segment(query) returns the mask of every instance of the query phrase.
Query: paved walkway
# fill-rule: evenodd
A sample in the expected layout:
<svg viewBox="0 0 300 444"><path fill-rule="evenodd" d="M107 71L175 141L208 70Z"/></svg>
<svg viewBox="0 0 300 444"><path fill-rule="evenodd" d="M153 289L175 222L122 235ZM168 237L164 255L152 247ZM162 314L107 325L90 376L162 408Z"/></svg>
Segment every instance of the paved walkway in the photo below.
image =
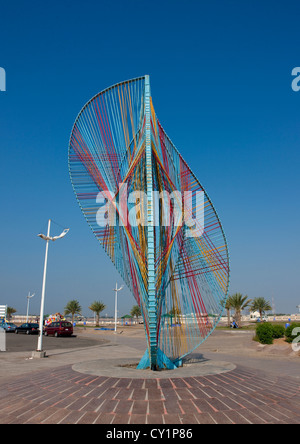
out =
<svg viewBox="0 0 300 444"><path fill-rule="evenodd" d="M0 422L7 424L41 423L48 424L89 423L101 424L199 424L215 423L219 424L230 423L300 423L300 397L299 384L283 377L265 378L258 372L239 367L232 371L218 375L178 378L122 378L88 375L73 371L72 366L68 365L56 369L40 371L30 376L19 378L1 388Z"/></svg>
<svg viewBox="0 0 300 444"><path fill-rule="evenodd" d="M77 424L199 424L286 423L300 423L300 382L297 378L265 371L244 365L228 363L220 363L220 354L215 358L207 352L206 360L213 366L221 368L221 373L214 374L194 372L192 366L187 366L181 373L151 372L151 378L147 373L133 376L125 367L120 373L102 374L95 364L100 356L107 357L109 348L114 350L110 354L113 359L120 354L122 358L138 356L137 349L144 346L135 338L135 348L130 349L130 338L123 339L114 343L115 347L94 347L76 352L53 354L47 359L29 361L28 357L19 361L21 373L23 364L24 376L16 375L3 379L0 388L0 424L64 424L68 423ZM17 361L20 356L1 355L1 361ZM201 366L201 361L192 365ZM126 340L127 348L123 345Z"/></svg>

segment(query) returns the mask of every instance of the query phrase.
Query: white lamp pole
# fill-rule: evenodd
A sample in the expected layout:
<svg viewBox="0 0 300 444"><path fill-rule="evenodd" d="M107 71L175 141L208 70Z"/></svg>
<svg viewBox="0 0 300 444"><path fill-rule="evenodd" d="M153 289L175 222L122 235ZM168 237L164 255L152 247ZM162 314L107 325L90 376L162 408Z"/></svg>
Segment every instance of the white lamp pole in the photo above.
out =
<svg viewBox="0 0 300 444"><path fill-rule="evenodd" d="M44 265L43 278L42 289L41 302L40 313L39 330L39 334L37 351L42 351L42 347L43 327L44 309L45 293L46 277L47 267L48 253L48 249L50 237L50 233L51 219L49 219L48 224L48 226L46 244L45 258Z"/></svg>
<svg viewBox="0 0 300 444"><path fill-rule="evenodd" d="M47 268L48 252L49 240L55 241L56 240L65 236L69 230L70 229L66 229L58 236L50 237L50 233L51 219L49 219L48 224L47 236L46 236L42 234L37 235L46 241L46 246L44 266L43 279L42 289L41 302L40 315L39 328L39 332L37 352L42 352L43 323L44 313L45 292L46 278Z"/></svg>
<svg viewBox="0 0 300 444"><path fill-rule="evenodd" d="M116 284L116 288L114 289L115 293L115 326L114 331L116 334L117 328L117 295L118 291L122 290L123 288L123 286L121 286L118 290L117 286L117 282Z"/></svg>
<svg viewBox="0 0 300 444"><path fill-rule="evenodd" d="M27 298L27 310L26 319L26 323L28 323L29 311L29 302L31 298L35 296L35 294L34 292L31 296L29 291Z"/></svg>

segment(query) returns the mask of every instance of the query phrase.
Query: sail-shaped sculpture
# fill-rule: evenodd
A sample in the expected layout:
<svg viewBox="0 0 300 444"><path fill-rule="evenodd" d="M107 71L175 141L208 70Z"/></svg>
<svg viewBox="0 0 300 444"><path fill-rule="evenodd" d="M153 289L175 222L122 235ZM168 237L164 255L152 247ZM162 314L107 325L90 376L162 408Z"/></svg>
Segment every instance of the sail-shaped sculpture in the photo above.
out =
<svg viewBox="0 0 300 444"><path fill-rule="evenodd" d="M137 368L176 368L185 356L201 344L215 328L223 311L226 300L229 282L229 259L226 239L218 216L207 194L189 167L164 131L154 111L150 89L149 75L114 85L93 97L81 110L72 129L69 147L69 171L74 190L83 213L92 230L119 272L141 309L148 347Z"/></svg>

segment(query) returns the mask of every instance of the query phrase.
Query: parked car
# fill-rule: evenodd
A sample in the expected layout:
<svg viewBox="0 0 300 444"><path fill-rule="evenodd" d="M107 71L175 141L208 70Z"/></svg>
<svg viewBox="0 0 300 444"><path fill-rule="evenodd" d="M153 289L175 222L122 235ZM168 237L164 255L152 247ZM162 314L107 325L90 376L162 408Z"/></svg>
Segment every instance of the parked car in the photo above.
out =
<svg viewBox="0 0 300 444"><path fill-rule="evenodd" d="M66 321L55 321L57 322L53 322L49 325L44 327L44 336L53 335L56 337L61 336L71 336L73 333L73 327L71 323Z"/></svg>
<svg viewBox="0 0 300 444"><path fill-rule="evenodd" d="M15 332L16 334L21 333L26 333L27 335L32 334L38 334L39 332L39 324L37 323L25 323L15 329Z"/></svg>
<svg viewBox="0 0 300 444"><path fill-rule="evenodd" d="M0 324L0 328L1 327L7 332L15 332L15 330L17 327L15 324L7 322Z"/></svg>

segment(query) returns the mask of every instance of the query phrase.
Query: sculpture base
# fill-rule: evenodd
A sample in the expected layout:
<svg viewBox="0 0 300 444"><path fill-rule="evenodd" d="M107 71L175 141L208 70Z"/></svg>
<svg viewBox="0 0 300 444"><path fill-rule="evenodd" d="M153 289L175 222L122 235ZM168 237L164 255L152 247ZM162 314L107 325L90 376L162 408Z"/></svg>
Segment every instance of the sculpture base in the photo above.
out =
<svg viewBox="0 0 300 444"><path fill-rule="evenodd" d="M229 372L235 369L236 367L232 362L215 361L204 358L201 355L195 359L190 363L186 363L183 367L179 367L174 370L170 369L167 369L159 371L151 371L149 367L143 370L137 370L137 366L139 361L137 358L109 359L108 358L91 361L84 361L73 364L72 369L77 372L88 375L102 376L107 377L139 379L143 378L152 379L160 378L161 379L177 377L179 378L190 377L213 375Z"/></svg>
<svg viewBox="0 0 300 444"><path fill-rule="evenodd" d="M149 368L154 371L160 369L168 369L170 370L177 369L179 365L180 367L180 363L176 364L169 359L159 348L157 351L157 367L154 366L150 364L150 362L149 353L148 348L139 363L137 367L137 369L145 369Z"/></svg>

